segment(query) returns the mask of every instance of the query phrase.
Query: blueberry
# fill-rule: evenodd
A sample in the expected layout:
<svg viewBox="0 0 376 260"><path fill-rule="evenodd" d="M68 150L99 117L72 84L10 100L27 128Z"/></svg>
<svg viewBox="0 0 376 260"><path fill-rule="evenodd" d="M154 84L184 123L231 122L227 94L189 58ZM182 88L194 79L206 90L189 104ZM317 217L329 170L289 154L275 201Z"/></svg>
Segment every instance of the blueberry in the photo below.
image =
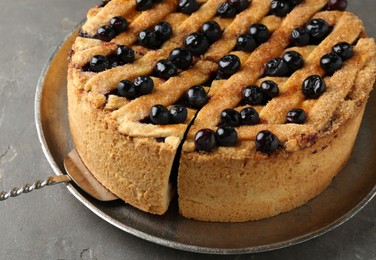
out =
<svg viewBox="0 0 376 260"><path fill-rule="evenodd" d="M260 120L259 118L259 114L254 108L250 107L246 107L240 111L241 121L242 125L254 125L258 124Z"/></svg>
<svg viewBox="0 0 376 260"><path fill-rule="evenodd" d="M310 35L311 39L318 41L322 41L330 32L331 29L328 23L322 19L313 19L306 25L306 29Z"/></svg>
<svg viewBox="0 0 376 260"><path fill-rule="evenodd" d="M169 113L170 113L170 118L173 123L176 124L184 123L186 121L188 114L187 108L185 106L178 104L171 106Z"/></svg>
<svg viewBox="0 0 376 260"><path fill-rule="evenodd" d="M221 38L222 32L222 31L218 23L214 21L209 21L205 23L204 23L202 27L201 28L201 33L208 39L211 44Z"/></svg>
<svg viewBox="0 0 376 260"><path fill-rule="evenodd" d="M199 4L195 1L197 0L179 0L179 5L178 3L179 8L179 11L186 14L191 14L199 9Z"/></svg>
<svg viewBox="0 0 376 260"><path fill-rule="evenodd" d="M139 44L147 48L154 49L155 49L159 48L161 43L158 40L157 35L155 31L150 29L146 29L142 31L138 34L138 36Z"/></svg>
<svg viewBox="0 0 376 260"><path fill-rule="evenodd" d="M210 129L201 129L195 134L194 143L195 141L195 146L198 151L203 151L210 152L214 150L217 146L217 144L215 132Z"/></svg>
<svg viewBox="0 0 376 260"><path fill-rule="evenodd" d="M236 131L233 127L228 125L224 125L219 127L216 132L216 138L219 145L219 146L230 147L235 145L238 139L238 136Z"/></svg>
<svg viewBox="0 0 376 260"><path fill-rule="evenodd" d="M309 44L311 39L310 35L306 29L302 28L297 28L293 30L291 34L291 41L294 45L299 46L305 46Z"/></svg>
<svg viewBox="0 0 376 260"><path fill-rule="evenodd" d="M305 111L301 109L291 109L287 114L286 119L286 123L304 124L306 121L307 116Z"/></svg>
<svg viewBox="0 0 376 260"><path fill-rule="evenodd" d="M302 85L302 91L305 96L310 99L316 99L320 97L326 90L326 85L324 81L320 76L316 75L312 75L305 79Z"/></svg>
<svg viewBox="0 0 376 260"><path fill-rule="evenodd" d="M204 88L203 87L198 85L199 86L194 86L190 88L187 92L187 98L186 96L187 103L189 107L198 109L204 106L208 101L208 96Z"/></svg>
<svg viewBox="0 0 376 260"><path fill-rule="evenodd" d="M138 11L142 11L147 10L151 8L152 8L153 2L153 0L135 0L136 2L136 8Z"/></svg>
<svg viewBox="0 0 376 260"><path fill-rule="evenodd" d="M279 77L283 77L288 75L289 73L289 68L287 62L281 58L270 59L266 64L266 75L268 76Z"/></svg>
<svg viewBox="0 0 376 260"><path fill-rule="evenodd" d="M176 68L183 70L186 70L191 66L193 58L191 53L185 49L183 48L174 48L176 49L172 50L168 58Z"/></svg>
<svg viewBox="0 0 376 260"><path fill-rule="evenodd" d="M124 32L128 27L128 21L124 18L120 16L114 16L110 21L110 23L113 27L117 34Z"/></svg>
<svg viewBox="0 0 376 260"><path fill-rule="evenodd" d="M229 54L222 57L218 63L219 70L223 76L227 76L228 77L232 75L237 72L240 68L241 65L240 60L236 55Z"/></svg>
<svg viewBox="0 0 376 260"><path fill-rule="evenodd" d="M229 0L228 2L235 7L235 8L238 14L239 13L243 11L243 10L247 9L250 4L248 0Z"/></svg>
<svg viewBox="0 0 376 260"><path fill-rule="evenodd" d="M295 6L300 4L305 0L290 0L290 2L293 3L291 4Z"/></svg>
<svg viewBox="0 0 376 260"><path fill-rule="evenodd" d="M270 99L278 96L279 95L279 91L278 84L277 85L274 81L268 80L265 81L264 80L260 86L261 91Z"/></svg>
<svg viewBox="0 0 376 260"><path fill-rule="evenodd" d="M291 1L285 0L273 0L271 4L271 8L270 9L271 13L277 16L282 17L286 16L293 8L293 6L291 3Z"/></svg>
<svg viewBox="0 0 376 260"><path fill-rule="evenodd" d="M223 18L232 18L236 16L237 12L237 11L235 6L227 2L225 2L219 5L217 10L217 14Z"/></svg>
<svg viewBox="0 0 376 260"><path fill-rule="evenodd" d="M353 49L352 45L346 42L342 42L337 44L332 48L333 53L337 54L339 56L344 60L351 58L353 55Z"/></svg>
<svg viewBox="0 0 376 260"><path fill-rule="evenodd" d="M267 130L263 130L258 133L255 140L256 150L262 153L268 154L272 154L273 153L277 150L280 145L280 142L278 138L271 132Z"/></svg>
<svg viewBox="0 0 376 260"><path fill-rule="evenodd" d="M321 59L320 62L321 67L327 72L325 73L331 74L338 70L342 67L342 59L338 55L334 53L324 55Z"/></svg>
<svg viewBox="0 0 376 260"><path fill-rule="evenodd" d="M330 0L326 8L328 10L335 10L344 11L346 10L348 5L348 1L346 0Z"/></svg>
<svg viewBox="0 0 376 260"><path fill-rule="evenodd" d="M244 89L243 94L243 101L245 104L254 105L259 105L264 104L265 100L265 97L263 93L259 87L255 86L248 86Z"/></svg>
<svg viewBox="0 0 376 260"><path fill-rule="evenodd" d="M303 58L301 54L295 51L288 51L283 55L283 59L287 64L290 70L290 73L292 73L296 71L304 66L304 62Z"/></svg>
<svg viewBox="0 0 376 260"><path fill-rule="evenodd" d="M152 123L158 125L166 125L170 123L169 111L168 110L165 106L161 105L155 105L151 108L150 112L150 116L149 116Z"/></svg>
<svg viewBox="0 0 376 260"><path fill-rule="evenodd" d="M172 28L170 24L166 22L161 22L156 25L155 24L154 30L157 37L157 41L161 43L164 42L170 38L172 34Z"/></svg>
<svg viewBox="0 0 376 260"><path fill-rule="evenodd" d="M153 91L154 85L154 83L152 79L148 76L140 76L136 78L135 79L133 83L136 88L137 92L141 95L144 95L149 94Z"/></svg>
<svg viewBox="0 0 376 260"><path fill-rule="evenodd" d="M102 0L102 2L99 6L99 7L103 7L108 4L111 0Z"/></svg>
<svg viewBox="0 0 376 260"><path fill-rule="evenodd" d="M154 70L157 76L161 78L167 79L171 77L176 76L178 73L177 69L170 60L161 60L156 63L155 68Z"/></svg>
<svg viewBox="0 0 376 260"><path fill-rule="evenodd" d="M121 80L117 87L117 91L120 96L125 97L128 99L134 99L138 97L138 92L134 84L131 82L127 80Z"/></svg>
<svg viewBox="0 0 376 260"><path fill-rule="evenodd" d="M256 41L259 44L266 42L269 38L270 36L270 32L268 28L265 25L256 23L256 24L251 25L249 29L249 33Z"/></svg>
<svg viewBox="0 0 376 260"><path fill-rule="evenodd" d="M185 38L184 43L185 48L194 55L197 56L198 56L205 53L209 47L209 42L208 40L203 34L199 33L192 33Z"/></svg>
<svg viewBox="0 0 376 260"><path fill-rule="evenodd" d="M116 55L118 59L121 63L129 63L133 62L135 58L135 54L133 50L129 47L122 45L117 46Z"/></svg>
<svg viewBox="0 0 376 260"><path fill-rule="evenodd" d="M244 51L246 52L250 52L254 51L257 47L257 43L253 37L251 35L247 34L243 34L239 36L237 40L237 46L238 50Z"/></svg>
<svg viewBox="0 0 376 260"><path fill-rule="evenodd" d="M101 72L103 71L111 68L110 62L109 62L108 58L102 55L96 55L92 57L89 64L90 67L90 71L95 72Z"/></svg>
<svg viewBox="0 0 376 260"><path fill-rule="evenodd" d="M98 39L102 40L103 41L108 42L115 38L117 34L113 26L111 25L107 25L99 27L97 31L97 35Z"/></svg>
<svg viewBox="0 0 376 260"><path fill-rule="evenodd" d="M239 112L233 109L226 109L221 112L220 126L221 125L228 125L234 127L240 126L241 124L241 116Z"/></svg>

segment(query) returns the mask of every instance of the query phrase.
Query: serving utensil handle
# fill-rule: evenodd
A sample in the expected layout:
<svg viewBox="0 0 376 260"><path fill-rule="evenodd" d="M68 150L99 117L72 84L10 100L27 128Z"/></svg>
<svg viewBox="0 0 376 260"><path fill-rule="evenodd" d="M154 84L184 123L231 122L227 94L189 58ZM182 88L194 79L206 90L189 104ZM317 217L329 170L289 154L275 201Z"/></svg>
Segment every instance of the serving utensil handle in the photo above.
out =
<svg viewBox="0 0 376 260"><path fill-rule="evenodd" d="M4 191L0 192L0 201L4 201L10 197L16 197L22 194L23 193L28 193L36 189L40 189L46 186L49 186L57 184L64 182L68 182L71 181L70 177L67 175L60 175L58 176L51 176L47 178L43 181L39 180L30 185L31 184L27 184L20 188L15 187L11 190L7 192Z"/></svg>

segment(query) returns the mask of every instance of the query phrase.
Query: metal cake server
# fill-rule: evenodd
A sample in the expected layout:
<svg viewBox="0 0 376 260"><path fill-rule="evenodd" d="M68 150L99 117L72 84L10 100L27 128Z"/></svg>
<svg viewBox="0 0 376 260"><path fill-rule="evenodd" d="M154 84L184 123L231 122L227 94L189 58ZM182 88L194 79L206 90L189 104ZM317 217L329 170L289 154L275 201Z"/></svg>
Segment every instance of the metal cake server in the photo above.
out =
<svg viewBox="0 0 376 260"><path fill-rule="evenodd" d="M72 181L76 183L79 187L91 196L100 201L112 201L118 199L118 197L105 188L103 185L98 182L83 163L76 150L74 149L65 157L64 161L64 165L67 175L63 175L51 176L43 181L39 180L31 184L27 184L20 188L15 187L11 190L7 192L4 191L0 192L0 201L6 200L10 197L15 197L20 195L23 193L28 193L36 189L40 189L46 186L49 186L61 183L66 183Z"/></svg>

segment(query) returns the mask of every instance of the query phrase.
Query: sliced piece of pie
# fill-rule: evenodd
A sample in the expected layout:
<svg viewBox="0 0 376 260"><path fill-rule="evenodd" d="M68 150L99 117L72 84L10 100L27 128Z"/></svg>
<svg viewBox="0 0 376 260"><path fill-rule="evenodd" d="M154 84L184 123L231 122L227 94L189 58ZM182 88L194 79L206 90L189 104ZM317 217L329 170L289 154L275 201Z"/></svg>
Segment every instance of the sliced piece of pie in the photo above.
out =
<svg viewBox="0 0 376 260"><path fill-rule="evenodd" d="M68 103L71 132L77 149L84 163L102 184L126 202L146 212L162 215L167 210L176 185L179 199L179 211L185 217L208 221L237 222L267 218L296 208L321 193L345 164L350 155L376 74L376 46L374 40L367 37L361 21L355 15L344 11L347 1L309 0L252 0L176 0L111 0L90 10L71 51L68 74Z"/></svg>

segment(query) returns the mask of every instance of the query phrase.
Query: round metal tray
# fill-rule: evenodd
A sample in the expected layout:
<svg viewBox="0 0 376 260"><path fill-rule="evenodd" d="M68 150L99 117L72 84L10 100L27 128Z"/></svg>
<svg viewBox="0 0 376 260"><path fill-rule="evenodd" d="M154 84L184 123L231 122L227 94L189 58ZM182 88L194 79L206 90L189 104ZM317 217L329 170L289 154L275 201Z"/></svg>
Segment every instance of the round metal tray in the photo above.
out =
<svg viewBox="0 0 376 260"><path fill-rule="evenodd" d="M89 196L72 184L67 185L68 190L81 202L93 212L106 221L122 230L141 238L159 244L178 249L196 252L220 254L237 254L266 251L289 246L314 238L342 224L362 209L372 198L376 192L376 144L374 136L376 129L376 96L372 95L369 101L363 123L352 156L347 165L333 181L328 189L305 205L293 211L265 220L242 223L212 223L196 221L183 218L178 213L177 204L174 200L165 216L156 216L142 212L120 201L106 203L97 201ZM37 130L43 150L56 175L64 174L63 160L66 155L73 147L68 124L66 91L67 55L77 34L77 30L65 40L64 40L46 66L40 78L36 92L35 105L35 111Z"/></svg>

